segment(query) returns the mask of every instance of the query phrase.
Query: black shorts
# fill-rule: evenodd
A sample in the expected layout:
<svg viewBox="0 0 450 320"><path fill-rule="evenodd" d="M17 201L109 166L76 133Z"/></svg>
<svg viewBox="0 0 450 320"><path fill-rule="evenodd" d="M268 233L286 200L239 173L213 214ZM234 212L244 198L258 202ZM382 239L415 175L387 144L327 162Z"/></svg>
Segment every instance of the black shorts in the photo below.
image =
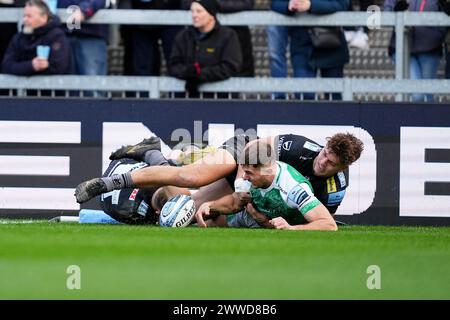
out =
<svg viewBox="0 0 450 320"><path fill-rule="evenodd" d="M157 216L151 205L151 196L153 195L153 191L148 189L128 188L128 189L117 190L101 195L100 199L100 203L102 210L114 219L125 224L156 224L157 220Z"/></svg>
<svg viewBox="0 0 450 320"><path fill-rule="evenodd" d="M157 188L128 188L126 189L116 190L100 195L100 205L103 211L117 221L128 224L156 224L158 218L155 212L151 206L151 199L153 194ZM130 159L113 160L103 176L109 176L123 172L136 170L144 167L147 165Z"/></svg>
<svg viewBox="0 0 450 320"><path fill-rule="evenodd" d="M236 162L236 169L229 175L226 178L227 181L234 190L234 182L236 177L238 166L241 160L241 156L246 144L253 140L257 138L242 134L243 135L238 135L234 136L223 143L218 149L223 149L229 152L233 157Z"/></svg>
<svg viewBox="0 0 450 320"><path fill-rule="evenodd" d="M247 135L241 134L243 135L237 135L225 141L219 148L220 149L224 149L228 151L233 157L236 162L237 164L238 162L239 164L241 155L244 149L247 144L248 143L256 138L257 137L253 138Z"/></svg>

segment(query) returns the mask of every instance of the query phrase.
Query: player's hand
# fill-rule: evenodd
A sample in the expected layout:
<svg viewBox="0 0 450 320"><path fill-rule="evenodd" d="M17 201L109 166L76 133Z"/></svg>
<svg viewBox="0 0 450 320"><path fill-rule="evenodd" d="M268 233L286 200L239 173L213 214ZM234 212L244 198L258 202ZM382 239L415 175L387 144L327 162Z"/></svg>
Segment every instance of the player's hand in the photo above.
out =
<svg viewBox="0 0 450 320"><path fill-rule="evenodd" d="M260 212L250 203L248 203L246 207L246 210L259 225L266 228L272 228L272 226L267 222L269 222L269 218L264 214Z"/></svg>
<svg viewBox="0 0 450 320"><path fill-rule="evenodd" d="M195 215L196 220L199 227L204 227L206 228L207 226L204 220L204 218L209 217L211 216L210 207L211 203L209 202L205 202L200 206Z"/></svg>
<svg viewBox="0 0 450 320"><path fill-rule="evenodd" d="M245 204L251 203L252 199L251 194L248 192L237 192L235 193L237 197L238 198L242 205L247 205Z"/></svg>
<svg viewBox="0 0 450 320"><path fill-rule="evenodd" d="M291 230L292 228L292 227L285 219L281 217L277 217L269 221L269 222L275 229L284 230Z"/></svg>

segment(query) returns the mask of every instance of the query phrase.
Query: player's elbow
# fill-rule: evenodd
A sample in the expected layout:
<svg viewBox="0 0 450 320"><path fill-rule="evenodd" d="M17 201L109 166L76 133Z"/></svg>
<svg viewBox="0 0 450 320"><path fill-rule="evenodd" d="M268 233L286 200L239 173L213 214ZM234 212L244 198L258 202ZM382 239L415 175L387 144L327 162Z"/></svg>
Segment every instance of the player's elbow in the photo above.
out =
<svg viewBox="0 0 450 320"><path fill-rule="evenodd" d="M326 230L329 231L337 231L338 229L338 227L335 221L334 220L334 219L331 220L326 222Z"/></svg>
<svg viewBox="0 0 450 320"><path fill-rule="evenodd" d="M334 220L335 219L321 219L317 221L317 226L318 230L325 231L337 231L338 229L337 225Z"/></svg>

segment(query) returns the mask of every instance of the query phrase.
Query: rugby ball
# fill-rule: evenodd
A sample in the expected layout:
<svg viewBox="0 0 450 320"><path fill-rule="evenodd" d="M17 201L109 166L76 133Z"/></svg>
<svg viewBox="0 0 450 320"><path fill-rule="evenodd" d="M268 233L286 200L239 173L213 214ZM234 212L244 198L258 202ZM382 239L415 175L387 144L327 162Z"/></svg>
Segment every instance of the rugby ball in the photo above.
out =
<svg viewBox="0 0 450 320"><path fill-rule="evenodd" d="M193 219L195 214L195 206L194 202L190 196L184 195L177 195L166 202L161 211L159 221L159 225L163 227L184 227L189 225Z"/></svg>

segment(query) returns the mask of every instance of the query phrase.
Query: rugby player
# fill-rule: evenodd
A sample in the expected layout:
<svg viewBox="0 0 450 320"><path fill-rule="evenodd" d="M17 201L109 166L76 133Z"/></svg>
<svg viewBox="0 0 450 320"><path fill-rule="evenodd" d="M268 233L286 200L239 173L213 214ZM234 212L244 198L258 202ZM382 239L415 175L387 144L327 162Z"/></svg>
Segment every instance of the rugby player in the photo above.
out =
<svg viewBox="0 0 450 320"><path fill-rule="evenodd" d="M244 172L243 179L251 182L251 187L249 191L251 198L251 202L245 203L240 199L237 192L213 201L204 202L197 211L196 216L197 224L202 227L207 227L204 218L223 214L227 215L241 211L233 217L230 225L237 227L248 227L252 228L260 226L279 229L292 230L324 230L337 231L337 224L327 209L314 195L309 181L296 170L288 164L275 160L272 148L268 143L261 141L257 142L246 146L243 152L243 159L240 166Z"/></svg>
<svg viewBox="0 0 450 320"><path fill-rule="evenodd" d="M99 199L102 210L117 221L128 224L157 224L160 211L167 200L178 194L183 194L190 195L189 189L171 186L165 186L163 187L125 188L120 190L113 190L107 193L103 193ZM169 166L170 164L160 152L160 142L159 138L154 137L144 140L148 150L140 156L142 157L136 159L124 158L111 161L106 171L104 172L103 177L110 177L128 172L132 172L150 166Z"/></svg>

